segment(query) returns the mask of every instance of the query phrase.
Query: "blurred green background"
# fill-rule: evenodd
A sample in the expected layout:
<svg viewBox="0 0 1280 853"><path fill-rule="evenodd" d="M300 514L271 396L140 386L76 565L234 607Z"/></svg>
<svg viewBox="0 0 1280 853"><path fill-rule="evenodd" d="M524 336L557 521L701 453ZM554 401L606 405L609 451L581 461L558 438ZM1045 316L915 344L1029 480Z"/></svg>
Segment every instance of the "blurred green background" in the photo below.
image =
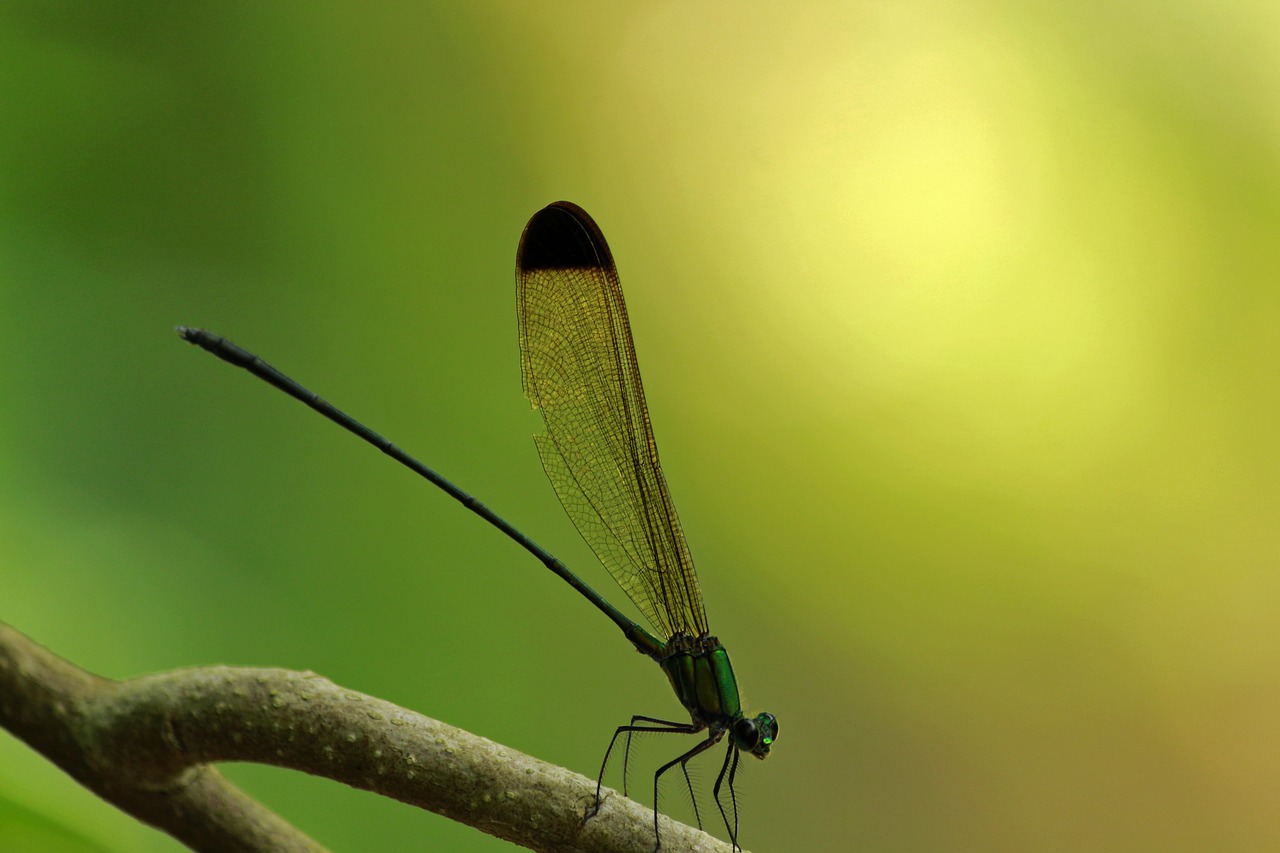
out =
<svg viewBox="0 0 1280 853"><path fill-rule="evenodd" d="M619 261L663 460L702 578L712 625L731 650L749 707L777 713L782 734L770 761L744 768L742 840L755 851L1256 851L1280 849L1280 6L1274 3L1144 2L1022 3L925 1L905 4L545 3L390 4L9 2L0 18L0 617L81 666L114 678L213 662L308 669L591 776L613 728L633 713L679 715L666 681L607 621L514 545L429 487L285 396L177 340L173 325L207 326L252 349L456 480L625 604L562 513L528 438L539 426L519 391L513 257L526 218L557 197L579 202L600 222ZM335 851L511 848L442 818L328 782L270 768L230 766L231 777ZM100 803L14 739L0 733L0 850L174 851L177 844ZM646 739L636 779L676 750L670 739ZM688 817L676 787L665 804Z"/></svg>

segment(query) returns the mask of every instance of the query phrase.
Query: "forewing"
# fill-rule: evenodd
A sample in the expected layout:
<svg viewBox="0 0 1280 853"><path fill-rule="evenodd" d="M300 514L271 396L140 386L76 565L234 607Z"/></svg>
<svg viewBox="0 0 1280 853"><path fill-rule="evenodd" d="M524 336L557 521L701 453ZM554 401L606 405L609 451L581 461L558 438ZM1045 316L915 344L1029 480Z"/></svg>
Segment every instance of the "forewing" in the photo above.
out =
<svg viewBox="0 0 1280 853"><path fill-rule="evenodd" d="M664 639L682 631L697 636L707 632L705 611L692 560L660 466L616 268L601 231L585 212L569 202L556 202L534 215L523 233L517 258L518 303L523 381L526 397L542 412L547 433L534 437L546 472L567 514L609 572Z"/></svg>

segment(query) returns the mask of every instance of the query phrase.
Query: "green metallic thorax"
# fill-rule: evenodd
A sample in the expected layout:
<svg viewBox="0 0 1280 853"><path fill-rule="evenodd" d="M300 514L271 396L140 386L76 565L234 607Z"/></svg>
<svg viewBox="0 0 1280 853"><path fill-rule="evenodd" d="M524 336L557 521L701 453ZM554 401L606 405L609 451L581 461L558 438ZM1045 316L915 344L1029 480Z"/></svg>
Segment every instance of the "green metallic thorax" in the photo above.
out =
<svg viewBox="0 0 1280 853"><path fill-rule="evenodd" d="M669 640L657 660L666 674L676 695L695 723L715 729L722 729L741 716L738 688L727 653L716 637L706 636L695 638L684 635L677 635Z"/></svg>

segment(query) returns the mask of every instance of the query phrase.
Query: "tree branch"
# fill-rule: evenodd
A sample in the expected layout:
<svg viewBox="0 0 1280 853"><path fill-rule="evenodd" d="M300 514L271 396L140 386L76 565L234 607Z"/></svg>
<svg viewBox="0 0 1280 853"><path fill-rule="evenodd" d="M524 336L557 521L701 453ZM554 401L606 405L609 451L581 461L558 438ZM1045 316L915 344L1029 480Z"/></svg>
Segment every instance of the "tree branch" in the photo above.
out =
<svg viewBox="0 0 1280 853"><path fill-rule="evenodd" d="M196 851L324 851L322 847L234 787L209 764L220 761L250 761L305 771L430 810L534 850L563 853L653 850L653 812L609 790L596 816L584 822L582 816L596 789L592 780L373 697L344 689L313 673L263 668L201 667L114 681L93 675L54 655L10 626L0 622L0 724L63 769L84 786L136 818L165 831ZM729 846L700 831L661 817L663 850L728 851Z"/></svg>

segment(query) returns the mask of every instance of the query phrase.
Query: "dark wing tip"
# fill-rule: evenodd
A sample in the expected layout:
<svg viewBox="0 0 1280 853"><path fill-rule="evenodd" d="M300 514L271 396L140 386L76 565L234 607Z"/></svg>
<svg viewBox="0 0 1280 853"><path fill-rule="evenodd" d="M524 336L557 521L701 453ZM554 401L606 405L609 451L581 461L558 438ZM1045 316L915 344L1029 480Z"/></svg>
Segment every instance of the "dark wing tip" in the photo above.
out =
<svg viewBox="0 0 1280 853"><path fill-rule="evenodd" d="M592 218L581 208L570 202L558 200L534 214L524 229L517 254L517 270L521 273L542 269L564 269L612 266L612 258L602 233Z"/></svg>

